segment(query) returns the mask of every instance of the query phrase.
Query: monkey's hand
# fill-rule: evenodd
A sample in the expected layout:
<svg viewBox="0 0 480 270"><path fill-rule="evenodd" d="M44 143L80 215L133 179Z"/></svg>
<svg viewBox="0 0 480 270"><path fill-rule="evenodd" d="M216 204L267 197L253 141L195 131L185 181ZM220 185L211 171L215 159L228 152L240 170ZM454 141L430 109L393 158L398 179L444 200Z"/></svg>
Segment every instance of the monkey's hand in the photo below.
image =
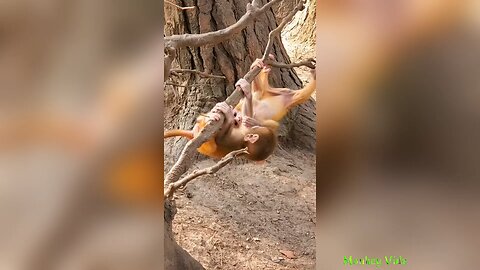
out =
<svg viewBox="0 0 480 270"><path fill-rule="evenodd" d="M220 102L222 103L217 103L211 111L213 113L217 113L221 112L225 114L225 115L230 114L232 114L232 110L234 110L225 102Z"/></svg>
<svg viewBox="0 0 480 270"><path fill-rule="evenodd" d="M252 98L251 87L250 83L246 80L243 78L239 79L235 85L236 86L240 86L244 94L247 99L251 99Z"/></svg>
<svg viewBox="0 0 480 270"><path fill-rule="evenodd" d="M221 116L219 113L215 112L210 112L209 115L209 119L211 119L213 121L219 121Z"/></svg>
<svg viewBox="0 0 480 270"><path fill-rule="evenodd" d="M211 111L210 113L215 121L217 121L221 118L220 117L219 113L223 113L225 115L226 119L227 122L231 122L233 118L233 109L225 102L220 102L222 103L217 103Z"/></svg>
<svg viewBox="0 0 480 270"><path fill-rule="evenodd" d="M257 58L252 64L250 68L251 69L253 69L255 67L259 67L263 69L264 71L269 72L271 69L271 67L263 62L263 60L259 58ZM273 54L269 54L269 58L274 61L275 61L275 58Z"/></svg>
<svg viewBox="0 0 480 270"><path fill-rule="evenodd" d="M260 124L256 119L246 116L245 115L242 119L242 123L245 127L250 128L257 126L260 126Z"/></svg>

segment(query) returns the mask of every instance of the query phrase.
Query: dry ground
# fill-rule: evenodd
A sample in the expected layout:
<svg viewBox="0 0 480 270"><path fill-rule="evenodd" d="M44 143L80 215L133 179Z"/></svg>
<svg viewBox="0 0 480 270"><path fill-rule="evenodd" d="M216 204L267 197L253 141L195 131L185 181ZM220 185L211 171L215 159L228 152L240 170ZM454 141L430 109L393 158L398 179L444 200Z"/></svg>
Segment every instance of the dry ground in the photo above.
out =
<svg viewBox="0 0 480 270"><path fill-rule="evenodd" d="M314 233L315 223L315 155L297 150L288 151L278 150L276 155L269 158L266 164L260 165L238 161L225 167L216 174L197 179L190 183L185 190L177 193L176 203L178 208L174 221L174 231L177 242L208 269L314 269L315 261L315 237ZM293 251L297 258L291 259L281 254L280 250ZM213 160L204 160L195 166L205 167L213 164Z"/></svg>

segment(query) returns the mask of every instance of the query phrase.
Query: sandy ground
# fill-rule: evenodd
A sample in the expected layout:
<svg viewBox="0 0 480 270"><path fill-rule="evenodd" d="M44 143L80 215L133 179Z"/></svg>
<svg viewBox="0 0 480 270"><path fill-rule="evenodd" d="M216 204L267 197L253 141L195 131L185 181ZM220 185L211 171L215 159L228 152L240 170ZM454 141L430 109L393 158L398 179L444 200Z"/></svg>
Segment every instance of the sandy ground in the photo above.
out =
<svg viewBox="0 0 480 270"><path fill-rule="evenodd" d="M183 247L207 269L315 269L315 237L314 233L315 223L315 155L297 150L290 151L278 150L276 154L270 157L264 165L250 163L240 160L226 166L215 175L202 177L193 181L182 191L176 193L176 202L178 210L174 220L174 230L177 241ZM196 164L197 168L213 165L213 160L205 160ZM289 258L281 253L282 250L294 252L294 258Z"/></svg>

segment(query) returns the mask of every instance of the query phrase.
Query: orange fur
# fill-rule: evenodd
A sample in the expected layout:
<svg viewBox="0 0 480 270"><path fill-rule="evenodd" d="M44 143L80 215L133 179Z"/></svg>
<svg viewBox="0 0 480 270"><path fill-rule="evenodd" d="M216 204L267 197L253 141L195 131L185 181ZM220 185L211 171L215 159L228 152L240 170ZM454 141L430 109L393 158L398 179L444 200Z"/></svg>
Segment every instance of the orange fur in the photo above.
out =
<svg viewBox="0 0 480 270"><path fill-rule="evenodd" d="M292 108L308 100L316 88L316 81L313 72L312 80L304 87L298 90L294 90L286 88L277 88L271 87L268 81L269 71L262 70L257 76L252 83L252 93L254 118L260 121L271 120L279 122L287 113ZM236 107L236 110L242 111L243 105L246 100L244 97ZM257 60L252 66L256 64Z"/></svg>
<svg viewBox="0 0 480 270"><path fill-rule="evenodd" d="M164 138L167 138L177 136L185 137L189 140L193 139L207 124L207 117L203 116L199 116L197 119L197 123L192 131L186 130L172 130L164 132ZM220 148L216 143L214 138L212 138L201 145L197 150L201 154L214 158L221 158L228 153Z"/></svg>

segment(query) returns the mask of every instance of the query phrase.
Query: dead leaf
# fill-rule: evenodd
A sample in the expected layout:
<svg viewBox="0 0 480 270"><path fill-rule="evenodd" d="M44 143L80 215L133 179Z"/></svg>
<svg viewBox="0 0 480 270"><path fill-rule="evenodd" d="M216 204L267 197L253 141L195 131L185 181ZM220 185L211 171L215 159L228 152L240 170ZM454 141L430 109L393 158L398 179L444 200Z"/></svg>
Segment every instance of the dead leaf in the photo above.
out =
<svg viewBox="0 0 480 270"><path fill-rule="evenodd" d="M293 251L287 250L280 250L280 253L284 255L285 256L290 259L294 259L297 258L294 253Z"/></svg>

